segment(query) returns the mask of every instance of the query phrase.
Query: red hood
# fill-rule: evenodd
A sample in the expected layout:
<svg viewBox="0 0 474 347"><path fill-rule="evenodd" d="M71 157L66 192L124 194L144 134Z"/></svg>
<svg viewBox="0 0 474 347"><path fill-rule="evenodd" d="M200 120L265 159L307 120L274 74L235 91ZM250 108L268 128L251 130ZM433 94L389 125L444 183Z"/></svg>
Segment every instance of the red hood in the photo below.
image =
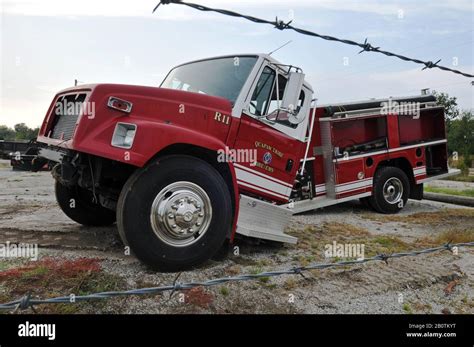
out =
<svg viewBox="0 0 474 347"><path fill-rule="evenodd" d="M220 110L227 113L231 112L232 106L231 102L227 99L220 97L198 93L169 89L165 88L122 84L87 84L64 89L57 93L57 96L66 93L78 91L90 91L94 94L101 94L104 92L117 96L121 94L134 95L141 97L148 97L182 102L186 104L191 104L198 105L202 107L209 108L216 110Z"/></svg>
<svg viewBox="0 0 474 347"><path fill-rule="evenodd" d="M232 108L231 102L226 99L203 94L162 88L115 84L93 84L78 86L62 90L55 96L41 129L38 141L45 143L116 160L123 161L123 149L116 148L111 145L111 139L117 122L137 124L137 132L136 139L130 152L131 158L129 162L140 166L161 149L172 144L183 143L196 143L199 136L200 146L210 148L221 148L226 142L230 127L234 120L231 116ZM94 117L84 114L78 117L71 139L51 138L51 127L55 125L53 111L57 99L63 95L72 93L86 94L85 102L94 105ZM129 114L108 107L107 102L111 96L131 102L133 106Z"/></svg>

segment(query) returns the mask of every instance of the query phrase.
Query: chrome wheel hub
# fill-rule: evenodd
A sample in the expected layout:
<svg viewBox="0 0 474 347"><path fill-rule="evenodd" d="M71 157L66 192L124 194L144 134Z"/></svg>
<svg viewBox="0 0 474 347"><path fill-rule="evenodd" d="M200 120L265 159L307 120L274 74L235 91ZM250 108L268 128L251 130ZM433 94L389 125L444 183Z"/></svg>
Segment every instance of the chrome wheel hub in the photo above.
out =
<svg viewBox="0 0 474 347"><path fill-rule="evenodd" d="M396 177L392 177L386 181L383 187L383 193L385 201L391 204L396 204L402 199L403 193L403 185L401 181L397 178Z"/></svg>
<svg viewBox="0 0 474 347"><path fill-rule="evenodd" d="M206 192L200 187L193 183L185 181L180 181L171 184L162 189L155 198L153 202L150 214L152 228L158 238L169 245L177 247L188 246L196 242L206 233L212 218L212 209L210 200Z"/></svg>

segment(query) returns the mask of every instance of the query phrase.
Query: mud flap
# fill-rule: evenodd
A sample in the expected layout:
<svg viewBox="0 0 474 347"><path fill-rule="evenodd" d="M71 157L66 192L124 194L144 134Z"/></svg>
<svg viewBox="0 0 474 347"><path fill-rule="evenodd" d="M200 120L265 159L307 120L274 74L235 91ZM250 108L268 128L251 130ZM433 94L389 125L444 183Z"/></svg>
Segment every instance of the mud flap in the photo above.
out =
<svg viewBox="0 0 474 347"><path fill-rule="evenodd" d="M421 200L423 199L424 185L422 184L417 184L413 186L412 185L409 198L412 199L417 200Z"/></svg>

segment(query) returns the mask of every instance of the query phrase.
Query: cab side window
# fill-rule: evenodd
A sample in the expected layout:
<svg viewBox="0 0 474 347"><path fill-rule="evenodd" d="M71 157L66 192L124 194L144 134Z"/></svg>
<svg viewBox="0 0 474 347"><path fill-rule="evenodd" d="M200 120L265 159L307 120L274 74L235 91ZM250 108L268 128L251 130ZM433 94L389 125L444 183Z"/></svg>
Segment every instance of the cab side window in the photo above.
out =
<svg viewBox="0 0 474 347"><path fill-rule="evenodd" d="M279 108L283 97L287 82L287 78L282 74L276 74L276 71L266 65L258 81L249 106L249 113L258 117L267 116L267 119L279 124L294 128L298 125L288 122L288 112L280 111ZM300 97L297 105L295 105L295 110L297 113L303 104L305 96L304 91L301 91Z"/></svg>
<svg viewBox="0 0 474 347"><path fill-rule="evenodd" d="M272 91L276 73L275 71L267 66L264 69L258 81L254 92L250 102L249 108L249 112L253 115L259 117L267 114L268 105Z"/></svg>
<svg viewBox="0 0 474 347"><path fill-rule="evenodd" d="M278 74L278 84L275 83L274 88L273 86L272 94L270 102L270 104L267 114L271 114L278 110L279 107L286 87L287 82L287 78L282 75L283 74Z"/></svg>

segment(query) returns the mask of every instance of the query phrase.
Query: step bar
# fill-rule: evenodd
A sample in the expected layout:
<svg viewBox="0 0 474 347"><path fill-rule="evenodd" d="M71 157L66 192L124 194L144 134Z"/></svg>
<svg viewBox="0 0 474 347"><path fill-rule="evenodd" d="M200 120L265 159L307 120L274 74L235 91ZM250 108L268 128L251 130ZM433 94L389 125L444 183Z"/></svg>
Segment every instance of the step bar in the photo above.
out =
<svg viewBox="0 0 474 347"><path fill-rule="evenodd" d="M269 240L288 243L292 244L296 244L297 238L284 233L285 229L290 222L290 219L293 213L289 209L247 196L241 194L239 206L239 213L236 232L245 236Z"/></svg>

